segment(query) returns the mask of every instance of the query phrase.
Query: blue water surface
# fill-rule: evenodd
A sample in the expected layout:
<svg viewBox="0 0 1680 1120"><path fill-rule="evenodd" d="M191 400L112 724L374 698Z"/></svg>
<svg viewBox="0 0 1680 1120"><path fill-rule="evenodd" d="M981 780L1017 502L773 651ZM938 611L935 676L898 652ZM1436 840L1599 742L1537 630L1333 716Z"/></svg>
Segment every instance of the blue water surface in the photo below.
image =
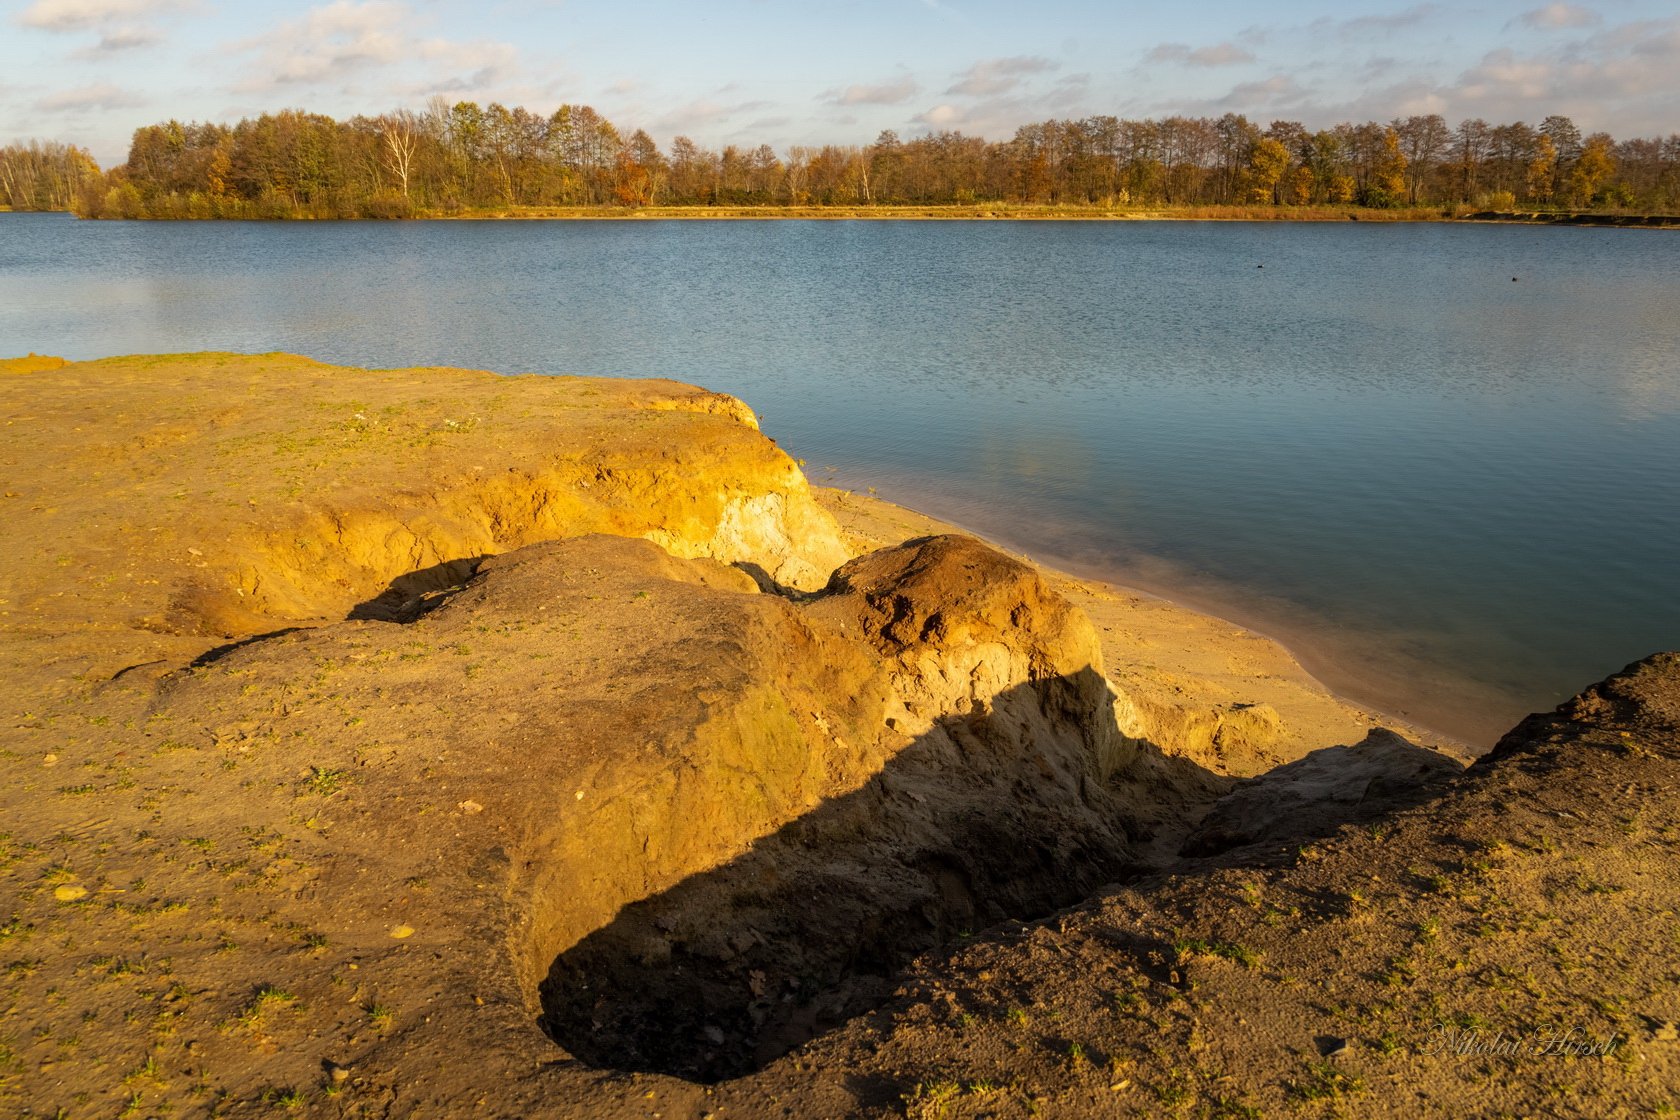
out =
<svg viewBox="0 0 1680 1120"><path fill-rule="evenodd" d="M289 350L356 366L455 365L502 370L676 377L742 396L816 479L869 487L1051 560L1173 594L1284 637L1317 673L1354 696L1476 741L1637 657L1680 642L1680 235L1658 231L1428 224L779 222L87 223L59 215L0 214L0 352L92 357L131 352Z"/></svg>

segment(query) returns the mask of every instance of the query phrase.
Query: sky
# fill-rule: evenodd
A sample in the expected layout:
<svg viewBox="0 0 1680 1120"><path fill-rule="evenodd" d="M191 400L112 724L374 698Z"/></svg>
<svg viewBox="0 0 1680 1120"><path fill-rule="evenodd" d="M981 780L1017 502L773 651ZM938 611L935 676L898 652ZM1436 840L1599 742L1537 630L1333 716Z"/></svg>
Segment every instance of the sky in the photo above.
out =
<svg viewBox="0 0 1680 1120"><path fill-rule="evenodd" d="M1074 0L581 0L543 4L508 0L336 0L319 4L188 0L3 0L0 4L0 142L38 137L89 148L103 167L123 161L134 128L167 119L228 122L287 107L342 117L424 106L434 96L551 111L561 103L591 104L625 133L641 126L663 145L682 134L705 146L865 143L887 128L907 137L947 129L1004 140L1025 122L1100 114L1137 118L1239 112L1260 123L1296 119L1310 127L1421 114L1535 123L1554 112L1622 138L1680 133L1680 7L1648 0L1458 4L1397 2L1129 4Z"/></svg>

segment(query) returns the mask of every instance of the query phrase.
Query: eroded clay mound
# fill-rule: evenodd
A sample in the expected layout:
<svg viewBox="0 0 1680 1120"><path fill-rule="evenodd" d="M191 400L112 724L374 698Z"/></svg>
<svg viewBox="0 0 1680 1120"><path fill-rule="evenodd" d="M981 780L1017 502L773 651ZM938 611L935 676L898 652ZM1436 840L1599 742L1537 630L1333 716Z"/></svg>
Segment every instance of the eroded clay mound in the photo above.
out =
<svg viewBox="0 0 1680 1120"><path fill-rule="evenodd" d="M677 555L751 564L783 585L815 590L850 554L793 461L758 431L749 409L734 398L669 381L552 377L507 378L481 372L437 369L369 370L332 366L289 355L201 354L50 365L22 362L0 382L0 409L28 420L31 447L55 447L53 457L23 447L6 456L8 495L38 514L15 525L21 556L12 607L20 618L67 631L128 626L160 637L240 637L343 617L360 606L374 616L424 592L459 583L480 558L544 540L601 532L648 539Z"/></svg>
<svg viewBox="0 0 1680 1120"><path fill-rule="evenodd" d="M881 769L859 788L834 797L726 863L630 907L556 959L542 990L546 1025L563 1046L594 1064L713 1080L745 1073L811 1036L873 1006L892 991L897 971L919 954L968 937L1006 918L1031 918L1072 903L1135 865L1136 816L1105 783L1117 760L1118 738L1090 624L1047 589L1034 571L969 538L940 536L871 554L839 571L824 595L798 609L826 649L841 643L863 654L888 692L873 714Z"/></svg>
<svg viewBox="0 0 1680 1120"><path fill-rule="evenodd" d="M251 711L253 694L275 699L264 719L221 727L227 739L334 742L356 772L363 829L382 829L378 790L412 790L414 763L403 743L425 744L425 776L471 801L471 828L403 840L435 848L425 862L483 869L486 848L505 852L512 964L554 1038L588 1063L708 1080L741 1073L881 1000L910 959L1009 918L1032 918L1079 899L1136 866L1137 815L1109 781L1124 759L1092 629L1028 568L969 538L927 538L850 564L814 599L764 594L743 570L674 556L645 541L597 535L525 547L484 561L463 588L429 597L402 622L353 620L244 644L166 682L154 715L215 726L220 713Z"/></svg>

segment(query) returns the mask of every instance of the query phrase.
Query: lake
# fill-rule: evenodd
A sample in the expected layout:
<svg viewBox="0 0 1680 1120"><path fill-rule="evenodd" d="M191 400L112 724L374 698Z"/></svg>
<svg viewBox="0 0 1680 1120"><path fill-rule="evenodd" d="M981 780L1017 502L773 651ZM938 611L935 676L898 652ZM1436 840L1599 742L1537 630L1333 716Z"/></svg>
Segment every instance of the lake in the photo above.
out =
<svg viewBox="0 0 1680 1120"><path fill-rule="evenodd" d="M1280 637L1325 681L1350 696L1483 746L1526 711L1547 707L1631 660L1680 643L1680 237L1659 231L1436 224L779 222L91 223L56 215L0 214L0 353L46 352L76 359L135 352L288 350L356 366L455 365L499 370L673 377L742 396L815 480L868 488L1070 569L1162 593Z"/></svg>

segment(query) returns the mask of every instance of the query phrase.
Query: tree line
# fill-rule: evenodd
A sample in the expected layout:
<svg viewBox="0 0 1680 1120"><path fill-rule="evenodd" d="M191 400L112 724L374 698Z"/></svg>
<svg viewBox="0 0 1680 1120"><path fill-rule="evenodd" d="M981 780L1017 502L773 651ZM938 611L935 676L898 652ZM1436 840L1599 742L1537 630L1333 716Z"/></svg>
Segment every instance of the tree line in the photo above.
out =
<svg viewBox="0 0 1680 1120"><path fill-rule="evenodd" d="M73 146L54 142L32 141L0 147L0 204L18 210L63 211L72 209L89 192L96 192L102 188L104 178L96 162L87 151Z"/></svg>
<svg viewBox="0 0 1680 1120"><path fill-rule="evenodd" d="M1241 115L1134 120L1103 116L1028 124L1002 142L945 131L903 140L891 130L863 146L705 148L680 135L663 151L643 129L626 134L589 106L563 105L551 114L435 99L426 109L344 120L290 109L228 125L171 121L136 130L126 163L103 174L80 148L38 143L0 148L0 189L14 209L73 209L82 216L124 218L388 218L534 207L759 206L782 207L984 204L1092 207L1305 206L1524 208L1672 213L1680 210L1680 135L1618 141L1605 132L1584 135L1567 116L1549 115L1537 126L1466 120L1452 127L1438 114L1312 130L1295 121L1275 121L1263 128Z"/></svg>

